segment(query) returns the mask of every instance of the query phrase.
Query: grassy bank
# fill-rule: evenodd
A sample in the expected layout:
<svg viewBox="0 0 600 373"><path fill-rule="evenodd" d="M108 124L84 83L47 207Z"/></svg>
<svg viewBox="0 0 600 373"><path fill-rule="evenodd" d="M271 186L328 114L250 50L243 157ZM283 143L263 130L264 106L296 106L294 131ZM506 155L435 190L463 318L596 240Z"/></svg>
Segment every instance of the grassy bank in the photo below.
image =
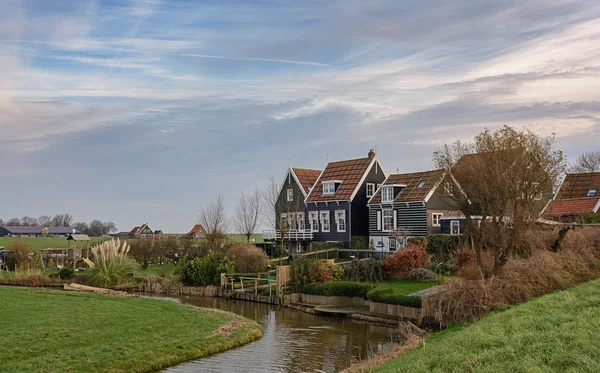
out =
<svg viewBox="0 0 600 373"><path fill-rule="evenodd" d="M422 290L430 288L436 284L434 280L387 280L383 282L376 285L378 289L383 288L389 288L393 290L394 294L407 295Z"/></svg>
<svg viewBox="0 0 600 373"><path fill-rule="evenodd" d="M255 322L224 312L193 308L172 302L143 298L121 298L48 290L0 287L0 303L2 307L2 336L0 340L0 372L149 372L187 360L198 358L238 346L260 337L262 329ZM237 326L231 330L228 326Z"/></svg>
<svg viewBox="0 0 600 373"><path fill-rule="evenodd" d="M600 372L600 279L579 285L572 288L540 297L502 311L495 312L473 323L452 326L442 332L432 334L426 338L426 344L402 354L373 371L379 373L405 372Z"/></svg>
<svg viewBox="0 0 600 373"><path fill-rule="evenodd" d="M56 249L72 247L74 243L67 241L66 237L22 237L24 238L16 237L0 237L0 247L4 247L5 249L9 249L10 243L13 241L22 241L26 243L30 249L35 252L40 249L51 248L56 248ZM111 238L107 237L90 237L89 246L103 242Z"/></svg>

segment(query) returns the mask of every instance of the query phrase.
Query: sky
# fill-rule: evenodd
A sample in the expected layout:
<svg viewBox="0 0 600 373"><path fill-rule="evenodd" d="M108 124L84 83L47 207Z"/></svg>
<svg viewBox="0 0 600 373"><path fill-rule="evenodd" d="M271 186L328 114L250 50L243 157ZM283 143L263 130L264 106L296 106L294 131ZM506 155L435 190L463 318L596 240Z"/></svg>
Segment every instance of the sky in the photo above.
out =
<svg viewBox="0 0 600 373"><path fill-rule="evenodd" d="M0 5L0 173L1 219L70 212L76 221L111 220L123 231L145 222L168 233L186 232L197 222L198 210L221 194L231 213L241 193L265 187L270 176L283 180L288 166L322 169L328 160L364 158L370 148L376 148L386 172L430 170L432 152L446 143L470 139L483 130L508 125L556 137L556 144L572 161L579 153L600 148L600 2L581 0L393 1L381 0L272 1L112 0L1 0Z"/></svg>

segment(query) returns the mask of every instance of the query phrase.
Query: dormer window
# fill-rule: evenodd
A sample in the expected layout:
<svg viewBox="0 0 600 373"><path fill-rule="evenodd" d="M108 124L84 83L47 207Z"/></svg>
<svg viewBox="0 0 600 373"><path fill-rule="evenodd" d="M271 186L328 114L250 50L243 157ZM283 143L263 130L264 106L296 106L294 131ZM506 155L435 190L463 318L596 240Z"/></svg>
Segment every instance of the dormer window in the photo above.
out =
<svg viewBox="0 0 600 373"><path fill-rule="evenodd" d="M394 198L393 193L393 186L388 186L390 187L383 187L382 190L382 202L392 202Z"/></svg>
<svg viewBox="0 0 600 373"><path fill-rule="evenodd" d="M597 189L590 189L589 191L588 189L587 197L595 197L597 192Z"/></svg>
<svg viewBox="0 0 600 373"><path fill-rule="evenodd" d="M422 189L425 185L426 182L424 181L422 181L418 184L417 189Z"/></svg>
<svg viewBox="0 0 600 373"><path fill-rule="evenodd" d="M335 194L335 183L333 182L327 182L323 184L323 195L331 195Z"/></svg>

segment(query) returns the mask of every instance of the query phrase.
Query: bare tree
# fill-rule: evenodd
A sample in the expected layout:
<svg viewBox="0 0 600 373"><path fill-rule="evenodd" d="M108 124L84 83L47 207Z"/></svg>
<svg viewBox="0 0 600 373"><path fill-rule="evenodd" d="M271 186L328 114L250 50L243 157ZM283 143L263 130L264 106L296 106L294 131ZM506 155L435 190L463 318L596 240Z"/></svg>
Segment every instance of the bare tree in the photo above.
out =
<svg viewBox="0 0 600 373"><path fill-rule="evenodd" d="M278 217L276 208L280 190L280 185L272 175L266 188L263 192L263 201L264 205L263 210L265 211L267 218L267 222L270 229L276 230Z"/></svg>
<svg viewBox="0 0 600 373"><path fill-rule="evenodd" d="M261 191L257 189L248 195L242 193L236 206L233 222L238 232L245 235L249 244L253 234L255 234L262 221L262 210L263 204L261 200Z"/></svg>
<svg viewBox="0 0 600 373"><path fill-rule="evenodd" d="M0 218L0 227L3 227L4 226L4 222L3 219Z"/></svg>
<svg viewBox="0 0 600 373"><path fill-rule="evenodd" d="M472 143L465 144L458 142L435 153L433 159L437 167L446 169L458 183L461 189L459 193L453 193L451 198L455 199L466 219L467 229L472 240L478 265L484 270L481 253L484 247L494 255L493 274L498 274L511 256L520 254L523 234L530 227L543 204L542 194L554 187L565 168L562 152L554 149L554 137L541 137L529 131L521 132L507 126L494 132L487 130L477 135Z"/></svg>
<svg viewBox="0 0 600 373"><path fill-rule="evenodd" d="M21 226L37 226L38 224L38 220L35 218L27 216L25 216L21 218Z"/></svg>
<svg viewBox="0 0 600 373"><path fill-rule="evenodd" d="M83 222L75 222L72 227L83 234L89 234L89 227L87 223Z"/></svg>
<svg viewBox="0 0 600 373"><path fill-rule="evenodd" d="M103 224L100 220L96 219L95 219L90 222L89 227L89 234L93 236L102 236L103 232Z"/></svg>
<svg viewBox="0 0 600 373"><path fill-rule="evenodd" d="M21 220L18 218L12 218L7 221L6 221L5 225L8 226L20 226L21 224Z"/></svg>
<svg viewBox="0 0 600 373"><path fill-rule="evenodd" d="M42 215L37 218L39 225L44 227L48 227L50 226L52 221L52 217L48 215Z"/></svg>
<svg viewBox="0 0 600 373"><path fill-rule="evenodd" d="M61 213L63 214L58 214L53 217L52 221L52 225L58 227L66 227L70 226L73 220L73 216L67 213Z"/></svg>
<svg viewBox="0 0 600 373"><path fill-rule="evenodd" d="M109 222L104 222L102 225L102 233L103 235L107 235L113 232L115 232L117 231L116 226L113 222L107 221Z"/></svg>
<svg viewBox="0 0 600 373"><path fill-rule="evenodd" d="M215 201L211 201L209 205L200 209L200 215L199 213L198 223L202 225L206 231L205 238L210 250L216 250L220 249L222 244L226 238L226 233L228 229L228 223L223 198L220 194Z"/></svg>
<svg viewBox="0 0 600 373"><path fill-rule="evenodd" d="M569 168L569 172L574 173L600 172L600 150L596 151L591 151L580 154L573 164L571 164Z"/></svg>

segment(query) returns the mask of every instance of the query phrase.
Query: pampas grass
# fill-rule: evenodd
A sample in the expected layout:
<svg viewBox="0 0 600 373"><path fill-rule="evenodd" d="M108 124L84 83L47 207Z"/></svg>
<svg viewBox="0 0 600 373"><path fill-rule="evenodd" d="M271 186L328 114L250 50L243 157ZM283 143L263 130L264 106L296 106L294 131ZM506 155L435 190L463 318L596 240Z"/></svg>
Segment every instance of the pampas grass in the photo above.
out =
<svg viewBox="0 0 600 373"><path fill-rule="evenodd" d="M134 259L130 258L128 254L130 248L127 242L114 239L92 247L91 251L93 256L93 260L85 260L90 267L88 283L93 286L108 288L123 285L133 278L137 269L137 264Z"/></svg>

